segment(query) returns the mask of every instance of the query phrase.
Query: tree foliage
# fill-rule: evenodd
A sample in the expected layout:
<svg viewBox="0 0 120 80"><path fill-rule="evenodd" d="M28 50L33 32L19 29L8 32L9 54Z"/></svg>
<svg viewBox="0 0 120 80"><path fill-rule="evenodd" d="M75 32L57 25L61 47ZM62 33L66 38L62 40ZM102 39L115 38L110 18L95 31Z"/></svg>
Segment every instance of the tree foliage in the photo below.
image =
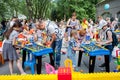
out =
<svg viewBox="0 0 120 80"><path fill-rule="evenodd" d="M66 16L67 19L71 17L72 12L76 12L78 17L79 20L80 18L80 20L84 18L90 18L95 19L96 8L96 4L100 1L102 0L58 0L57 3L58 7L57 5L57 8L55 8L57 16L57 19L62 19L60 18L64 19Z"/></svg>
<svg viewBox="0 0 120 80"><path fill-rule="evenodd" d="M77 13L78 17L78 19L89 18L93 18L94 20L95 16L95 12L96 10L95 5L100 1L102 0L0 0L0 19L4 19L5 18L9 19L13 16L19 16L17 15L22 14L26 16L28 16L26 17L30 19L33 18L31 19L42 18L52 18L50 19L54 20L58 19L56 20L66 19L70 18L71 14L75 11Z"/></svg>
<svg viewBox="0 0 120 80"><path fill-rule="evenodd" d="M18 16L20 14L25 14L23 15L27 16L27 18L33 19L42 17L43 18L50 16L49 14L51 13L51 9L50 11L51 7L50 9L51 4L51 0L0 0L0 16L3 20L3 18L8 18L8 19L12 17L13 16Z"/></svg>
<svg viewBox="0 0 120 80"><path fill-rule="evenodd" d="M50 11L48 9L50 5L50 0L26 0L27 9L28 9L30 19L31 18L44 18L46 16L47 12L48 11Z"/></svg>

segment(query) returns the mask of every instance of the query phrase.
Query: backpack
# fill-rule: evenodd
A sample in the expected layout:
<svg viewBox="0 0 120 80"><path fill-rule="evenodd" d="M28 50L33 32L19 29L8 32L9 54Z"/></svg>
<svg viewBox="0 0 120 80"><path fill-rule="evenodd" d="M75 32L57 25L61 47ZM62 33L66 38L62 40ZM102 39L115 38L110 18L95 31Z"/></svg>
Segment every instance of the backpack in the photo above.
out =
<svg viewBox="0 0 120 80"><path fill-rule="evenodd" d="M113 38L112 45L113 47L118 45L119 42L118 41L116 34L111 30L107 30L106 33L107 36L107 31L111 31L112 33L112 40Z"/></svg>

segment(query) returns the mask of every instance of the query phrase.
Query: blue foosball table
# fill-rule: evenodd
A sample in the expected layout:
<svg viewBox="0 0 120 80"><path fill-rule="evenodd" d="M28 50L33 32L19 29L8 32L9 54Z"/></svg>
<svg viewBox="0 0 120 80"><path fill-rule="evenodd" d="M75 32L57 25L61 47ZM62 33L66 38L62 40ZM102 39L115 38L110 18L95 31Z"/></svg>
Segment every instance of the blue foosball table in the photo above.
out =
<svg viewBox="0 0 120 80"><path fill-rule="evenodd" d="M22 66L24 69L24 63L26 60L26 54L27 56L26 51L29 55L30 54L34 55L37 60L37 74L41 74L42 58L42 55L49 54L50 58L50 63L54 66L53 54L51 53L53 53L53 49L49 47L46 47L42 45L36 44L38 43L34 43L32 44L28 44L24 46L22 50L23 50L22 62Z"/></svg>
<svg viewBox="0 0 120 80"><path fill-rule="evenodd" d="M103 47L99 46L94 43L90 42L92 43L88 44L82 43L80 46L84 49L84 53L87 53L90 58L89 59L89 73L90 73L94 72L94 68L95 64L96 56L101 55L99 56L103 56L104 54L105 62L106 72L109 72L110 71L109 60L110 51L106 49ZM83 52L81 51L79 51L78 64L78 66L80 66Z"/></svg>

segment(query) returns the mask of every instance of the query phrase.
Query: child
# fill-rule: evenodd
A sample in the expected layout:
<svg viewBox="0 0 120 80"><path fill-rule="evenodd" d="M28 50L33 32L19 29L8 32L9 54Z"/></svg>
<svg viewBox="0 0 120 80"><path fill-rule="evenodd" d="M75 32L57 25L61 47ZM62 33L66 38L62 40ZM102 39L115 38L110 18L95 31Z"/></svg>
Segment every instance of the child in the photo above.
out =
<svg viewBox="0 0 120 80"><path fill-rule="evenodd" d="M69 44L68 49L68 53L67 57L72 60L73 66L73 68L75 68L77 64L76 63L76 51L80 51L79 50L83 51L83 49L78 47L77 45L78 43L77 44L78 39L77 32L76 30L72 30L70 34L70 40L68 46Z"/></svg>
<svg viewBox="0 0 120 80"><path fill-rule="evenodd" d="M36 33L35 37L37 42L42 44L42 43L46 42L46 40L47 36L45 31L40 30L40 26L38 21L36 24Z"/></svg>
<svg viewBox="0 0 120 80"><path fill-rule="evenodd" d="M18 55L16 51L16 43L15 45L16 41L16 37L18 36L20 29L21 25L17 20L12 27L6 32L5 36L5 40L3 46L3 54L4 60L9 60L9 64L10 74L13 74L13 61L16 61L17 62L17 66L21 74L26 74L23 70L19 59Z"/></svg>
<svg viewBox="0 0 120 80"><path fill-rule="evenodd" d="M85 42L86 34L86 30L84 29L80 29L78 32L78 37L79 43L81 43Z"/></svg>

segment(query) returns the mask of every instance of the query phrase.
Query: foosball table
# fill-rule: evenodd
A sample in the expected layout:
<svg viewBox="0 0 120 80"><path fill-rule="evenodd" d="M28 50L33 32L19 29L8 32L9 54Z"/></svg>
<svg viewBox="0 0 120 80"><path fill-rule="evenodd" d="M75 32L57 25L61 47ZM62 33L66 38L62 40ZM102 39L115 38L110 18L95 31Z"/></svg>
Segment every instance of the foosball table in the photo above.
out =
<svg viewBox="0 0 120 80"><path fill-rule="evenodd" d="M53 49L49 47L46 47L42 45L40 45L36 43L29 43L31 44L26 44L23 48L23 57L22 55L23 60L23 64L22 64L24 68L24 63L26 60L26 51L28 54L32 54L34 57L35 55L35 57L37 60L37 74L40 74L41 73L42 59L42 55L43 55L47 54L52 55L48 53L53 53ZM50 60L52 64L54 62L52 57L50 55Z"/></svg>
<svg viewBox="0 0 120 80"><path fill-rule="evenodd" d="M100 55L100 56L104 55L105 59L105 62L106 72L109 72L110 70L109 63L109 59L110 51L106 49L103 47L97 45L97 44L90 42L89 44L83 43L80 45L84 50L84 52L85 53L87 53L90 58L89 59L89 73L90 73L94 72L94 68L95 64L96 56ZM79 51L78 64L78 66L80 66L82 57L82 53L83 53L82 51Z"/></svg>

